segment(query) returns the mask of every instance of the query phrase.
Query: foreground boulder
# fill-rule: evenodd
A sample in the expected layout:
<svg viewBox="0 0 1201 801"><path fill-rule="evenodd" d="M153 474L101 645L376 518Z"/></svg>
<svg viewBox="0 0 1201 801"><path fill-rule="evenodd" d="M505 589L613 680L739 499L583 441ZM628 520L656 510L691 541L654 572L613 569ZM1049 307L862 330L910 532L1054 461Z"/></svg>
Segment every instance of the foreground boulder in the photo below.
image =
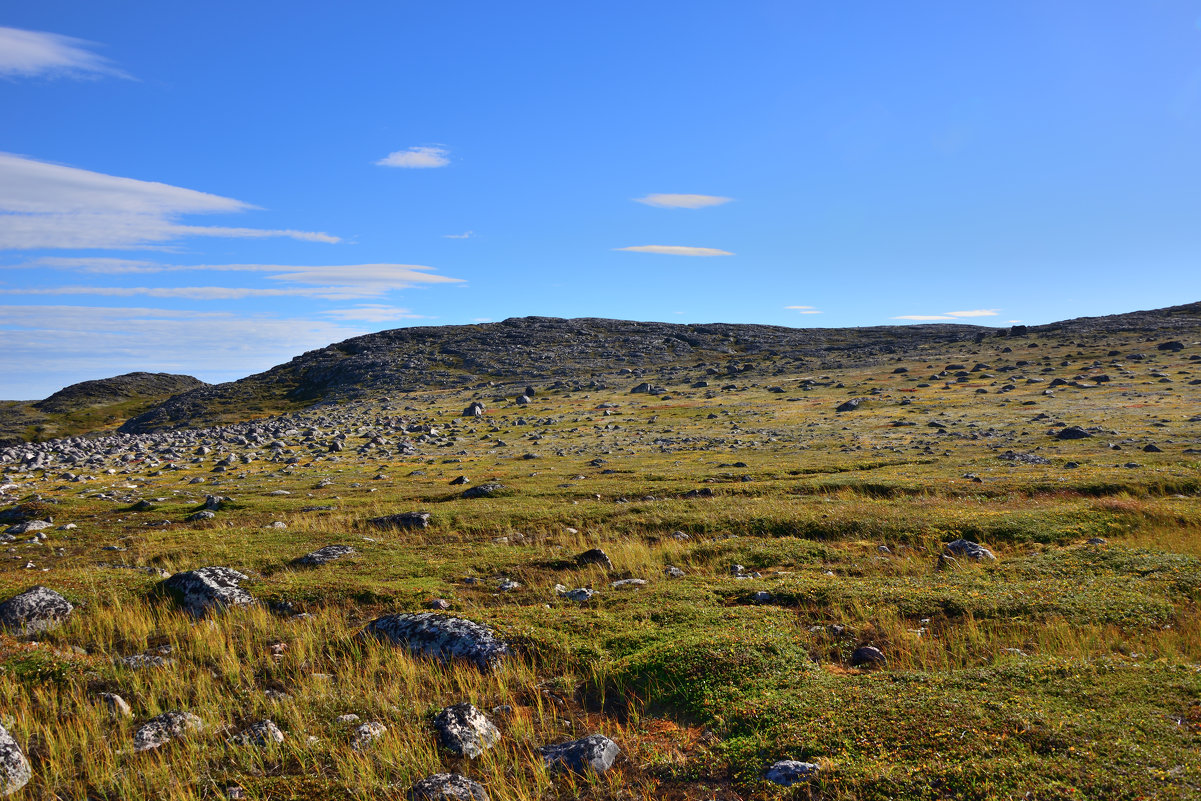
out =
<svg viewBox="0 0 1201 801"><path fill-rule="evenodd" d="M0 628L19 635L30 635L54 629L61 625L71 613L75 607L60 594L46 587L38 585L9 599L0 605Z"/></svg>
<svg viewBox="0 0 1201 801"><path fill-rule="evenodd" d="M811 780L819 769L819 766L813 763L791 760L781 760L769 767L765 774L765 779L779 785L786 787Z"/></svg>
<svg viewBox="0 0 1201 801"><path fill-rule="evenodd" d="M470 703L460 703L442 710L434 719L433 724L442 745L454 753L474 759L498 742L501 734L494 724L479 710Z"/></svg>
<svg viewBox="0 0 1201 801"><path fill-rule="evenodd" d="M460 618L429 612L412 614L400 614L381 617L368 624L365 629L367 633L406 647L413 653L439 659L445 662L460 660L469 662L486 671L495 667L511 652L508 646L487 626Z"/></svg>
<svg viewBox="0 0 1201 801"><path fill-rule="evenodd" d="M176 596L183 608L196 617L202 617L211 611L219 611L230 606L247 606L255 603L255 599L244 589L239 586L240 582L249 580L249 576L225 567L204 567L198 569L174 574L163 582L163 587Z"/></svg>
<svg viewBox="0 0 1201 801"><path fill-rule="evenodd" d="M294 565L304 567L317 567L358 552L350 546L340 545L329 545L292 561Z"/></svg>
<svg viewBox="0 0 1201 801"><path fill-rule="evenodd" d="M0 724L0 795L10 795L16 792L26 785L30 779L32 774L30 764L17 743L4 727Z"/></svg>
<svg viewBox="0 0 1201 801"><path fill-rule="evenodd" d="M134 751L139 752L155 749L174 739L180 738L191 732L204 729L204 722L197 716L188 712L170 711L153 718L137 730L134 735Z"/></svg>
<svg viewBox="0 0 1201 801"><path fill-rule="evenodd" d="M459 774L445 773L438 773L421 780L412 786L406 796L409 801L443 801L489 801L489 796L482 785Z"/></svg>
<svg viewBox="0 0 1201 801"><path fill-rule="evenodd" d="M581 739L564 743L544 746L539 749L546 765L551 771L581 773L591 771L603 773L612 767L617 757L622 752L615 742L600 734L593 734Z"/></svg>

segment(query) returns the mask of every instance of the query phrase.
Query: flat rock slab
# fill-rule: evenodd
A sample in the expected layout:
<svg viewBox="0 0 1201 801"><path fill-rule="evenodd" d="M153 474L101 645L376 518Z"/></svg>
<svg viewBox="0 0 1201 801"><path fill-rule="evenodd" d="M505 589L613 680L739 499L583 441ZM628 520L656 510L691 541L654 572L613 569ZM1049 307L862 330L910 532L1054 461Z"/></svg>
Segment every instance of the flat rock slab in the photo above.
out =
<svg viewBox="0 0 1201 801"><path fill-rule="evenodd" d="M551 771L562 772L585 773L589 771L603 773L612 767L617 757L622 752L615 742L600 734L593 734L578 740L545 746L539 749L546 765Z"/></svg>
<svg viewBox="0 0 1201 801"><path fill-rule="evenodd" d="M358 552L350 546L340 545L329 545L294 560L292 564L303 567L317 567Z"/></svg>
<svg viewBox="0 0 1201 801"><path fill-rule="evenodd" d="M472 663L482 670L490 670L511 654L509 647L487 626L464 619L432 612L411 614L400 614L381 617L368 624L365 632L408 648L411 652L448 662L460 660Z"/></svg>
<svg viewBox="0 0 1201 801"><path fill-rule="evenodd" d="M197 716L188 712L172 711L153 718L137 730L134 735L134 751L139 752L158 748L173 739L181 738L190 732L202 730L205 723Z"/></svg>
<svg viewBox="0 0 1201 801"><path fill-rule="evenodd" d="M249 592L239 586L241 582L250 580L248 576L232 569L223 567L204 567L198 569L174 574L163 582L163 587L177 596L182 607L196 617L202 617L209 612L233 606L245 606L254 604L255 600Z"/></svg>
<svg viewBox="0 0 1201 801"><path fill-rule="evenodd" d="M15 793L27 784L32 775L31 766L16 741L2 725L0 725L0 795L6 796Z"/></svg>
<svg viewBox="0 0 1201 801"><path fill-rule="evenodd" d="M459 774L445 773L438 773L421 780L412 786L406 796L409 801L443 801L489 801L489 796L482 785Z"/></svg>
<svg viewBox="0 0 1201 801"><path fill-rule="evenodd" d="M808 781L813 778L820 767L814 763L791 760L781 760L769 767L765 774L765 779L779 785L787 787L796 784Z"/></svg>
<svg viewBox="0 0 1201 801"><path fill-rule="evenodd" d="M3 602L0 606L0 628L19 635L29 635L47 631L58 627L66 620L75 607L60 594L46 587L38 585Z"/></svg>
<svg viewBox="0 0 1201 801"><path fill-rule="evenodd" d="M433 724L442 745L452 752L473 759L479 756L498 742L500 738L500 732L492 722L478 709L469 703L460 703L442 710L435 716Z"/></svg>

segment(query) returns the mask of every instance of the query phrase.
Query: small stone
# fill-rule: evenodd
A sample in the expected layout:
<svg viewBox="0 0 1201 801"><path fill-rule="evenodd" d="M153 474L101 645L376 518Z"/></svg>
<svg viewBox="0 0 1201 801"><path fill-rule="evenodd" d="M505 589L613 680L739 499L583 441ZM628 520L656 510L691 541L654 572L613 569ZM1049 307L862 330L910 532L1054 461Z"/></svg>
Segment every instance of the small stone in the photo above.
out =
<svg viewBox="0 0 1201 801"><path fill-rule="evenodd" d="M376 721L371 721L362 724L355 729L352 743L352 747L356 750L363 750L371 746L374 742L382 737L387 732L387 728L383 723Z"/></svg>
<svg viewBox="0 0 1201 801"><path fill-rule="evenodd" d="M132 717L132 711L130 706L126 700L119 695L110 693L101 693L97 698L108 710L111 717L116 718L122 717L127 718Z"/></svg>
<svg viewBox="0 0 1201 801"><path fill-rule="evenodd" d="M459 774L445 773L438 773L425 778L415 783L409 790L406 797L410 801L489 801L489 796L482 785Z"/></svg>
<svg viewBox="0 0 1201 801"><path fill-rule="evenodd" d="M765 779L776 784L787 787L796 784L808 781L813 778L815 773L819 770L819 766L813 763L790 760L783 760L775 763L769 767L765 774Z"/></svg>
<svg viewBox="0 0 1201 801"><path fill-rule="evenodd" d="M469 703L460 703L440 711L434 719L433 724L442 745L454 753L474 759L496 744L500 738L500 732L482 712Z"/></svg>
<svg viewBox="0 0 1201 801"><path fill-rule="evenodd" d="M262 747L283 743L285 738L283 733L273 721L266 719L253 724L247 729L234 737L233 742L239 745L250 745Z"/></svg>
<svg viewBox="0 0 1201 801"><path fill-rule="evenodd" d="M171 711L153 718L136 731L134 737L134 751L139 752L158 748L173 739L182 737L190 732L203 730L204 722L197 716L187 712Z"/></svg>
<svg viewBox="0 0 1201 801"><path fill-rule="evenodd" d="M850 664L854 667L860 667L873 668L883 666L886 662L886 657L877 647L864 645L855 649L850 658Z"/></svg>

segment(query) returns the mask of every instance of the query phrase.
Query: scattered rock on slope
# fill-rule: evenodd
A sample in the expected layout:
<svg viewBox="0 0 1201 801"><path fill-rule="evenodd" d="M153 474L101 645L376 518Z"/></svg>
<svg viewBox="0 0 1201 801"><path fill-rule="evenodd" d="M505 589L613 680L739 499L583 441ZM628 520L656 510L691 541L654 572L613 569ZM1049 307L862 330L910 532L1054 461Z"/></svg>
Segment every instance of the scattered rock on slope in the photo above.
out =
<svg viewBox="0 0 1201 801"><path fill-rule="evenodd" d="M202 617L209 612L232 606L247 606L256 602L249 592L239 586L241 582L250 580L248 576L226 567L205 567L175 574L163 581L163 587L176 596L182 607L196 617Z"/></svg>
<svg viewBox="0 0 1201 801"><path fill-rule="evenodd" d="M26 785L32 776L31 766L17 743L1 723L0 726L0 795L10 795L16 792Z"/></svg>
<svg viewBox="0 0 1201 801"><path fill-rule="evenodd" d="M46 631L59 627L68 617L75 607L60 594L46 587L38 585L9 599L0 605L0 628L21 635L28 635Z"/></svg>
<svg viewBox="0 0 1201 801"><path fill-rule="evenodd" d="M390 615L376 619L367 625L365 632L406 647L412 652L446 661L463 660L474 664L482 670L490 670L511 653L509 648L488 626L452 616L429 612L423 613Z"/></svg>
<svg viewBox="0 0 1201 801"><path fill-rule="evenodd" d="M492 722L479 710L470 703L460 703L444 709L434 718L433 725L443 746L454 753L474 759L496 743L500 737L500 732Z"/></svg>

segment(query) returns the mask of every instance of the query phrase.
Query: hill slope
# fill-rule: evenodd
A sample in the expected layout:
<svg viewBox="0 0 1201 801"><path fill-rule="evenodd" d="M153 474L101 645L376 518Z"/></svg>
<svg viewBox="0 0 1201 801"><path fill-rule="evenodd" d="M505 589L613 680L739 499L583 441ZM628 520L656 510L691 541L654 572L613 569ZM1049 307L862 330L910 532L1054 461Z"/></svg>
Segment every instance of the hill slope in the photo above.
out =
<svg viewBox="0 0 1201 801"><path fill-rule="evenodd" d="M0 402L0 444L76 435L112 428L177 394L209 385L191 376L163 373L134 372L110 378L81 382L67 387L40 401L28 402L12 401Z"/></svg>
<svg viewBox="0 0 1201 801"><path fill-rule="evenodd" d="M524 317L489 324L403 328L364 335L306 353L262 373L233 382L200 388L173 398L122 425L122 432L134 433L234 421L307 407L316 403L391 393L473 386L481 382L510 383L561 381L582 388L628 373L639 375L651 370L663 379L678 378L686 372L698 376L759 371L770 375L791 359L790 367L816 369L868 363L894 354L918 356L923 350L966 339L1022 333L1025 327L1009 330L957 324L844 328L805 328L723 323L695 325L588 318ZM1142 331L1158 337L1201 333L1201 302L1158 310L1071 320L1029 328L1029 333L1053 336L1089 336L1115 331Z"/></svg>

